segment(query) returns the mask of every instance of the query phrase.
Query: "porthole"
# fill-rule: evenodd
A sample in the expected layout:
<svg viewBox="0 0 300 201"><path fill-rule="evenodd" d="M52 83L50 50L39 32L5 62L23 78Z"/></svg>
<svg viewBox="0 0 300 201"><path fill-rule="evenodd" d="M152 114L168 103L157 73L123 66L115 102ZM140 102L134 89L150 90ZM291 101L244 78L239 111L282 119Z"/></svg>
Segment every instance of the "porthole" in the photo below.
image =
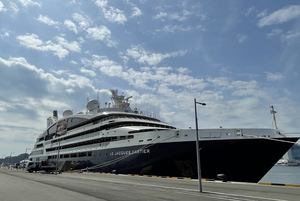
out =
<svg viewBox="0 0 300 201"><path fill-rule="evenodd" d="M186 134L183 136L187 137L189 135Z"/></svg>

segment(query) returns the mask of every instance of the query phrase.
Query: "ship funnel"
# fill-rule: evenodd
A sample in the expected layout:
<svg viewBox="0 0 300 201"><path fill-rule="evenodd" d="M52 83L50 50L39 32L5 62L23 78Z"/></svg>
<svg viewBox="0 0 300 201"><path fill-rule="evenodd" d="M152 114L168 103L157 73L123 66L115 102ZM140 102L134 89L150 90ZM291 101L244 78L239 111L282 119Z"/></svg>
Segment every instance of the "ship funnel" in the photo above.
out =
<svg viewBox="0 0 300 201"><path fill-rule="evenodd" d="M53 116L56 117L58 117L57 110L54 110L53 112Z"/></svg>

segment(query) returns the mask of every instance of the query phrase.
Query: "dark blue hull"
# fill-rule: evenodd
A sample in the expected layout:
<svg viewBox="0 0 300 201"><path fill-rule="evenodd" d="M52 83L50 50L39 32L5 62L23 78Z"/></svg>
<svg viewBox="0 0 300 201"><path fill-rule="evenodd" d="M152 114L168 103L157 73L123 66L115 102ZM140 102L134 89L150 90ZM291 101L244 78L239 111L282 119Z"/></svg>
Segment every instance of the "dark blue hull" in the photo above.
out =
<svg viewBox="0 0 300 201"><path fill-rule="evenodd" d="M120 148L92 151L92 156L79 158L59 159L69 161L78 161L76 169L81 169L89 167L89 171L112 172L114 169L117 173L124 174L135 174L148 175L185 177L198 178L197 171L196 150L196 146L195 142L179 142L177 143L159 143L139 151L142 146L137 146L126 148ZM217 179L217 174L224 173L229 181L258 182L273 166L289 149L294 144L285 142L263 139L243 139L239 140L220 140L200 141L202 178ZM287 138L283 141L295 142L299 139L293 138Z"/></svg>

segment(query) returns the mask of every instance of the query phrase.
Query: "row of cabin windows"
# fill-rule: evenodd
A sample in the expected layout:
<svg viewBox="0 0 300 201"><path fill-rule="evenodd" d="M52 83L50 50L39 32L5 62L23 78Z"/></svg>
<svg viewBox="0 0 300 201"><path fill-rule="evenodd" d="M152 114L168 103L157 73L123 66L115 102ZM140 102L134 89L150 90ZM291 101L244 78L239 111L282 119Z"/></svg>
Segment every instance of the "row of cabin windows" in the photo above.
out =
<svg viewBox="0 0 300 201"><path fill-rule="evenodd" d="M60 158L70 158L83 157L92 156L92 152L82 152L78 153L64 154L63 154L58 157ZM57 159L57 155L51 155L53 156L48 156L48 159Z"/></svg>
<svg viewBox="0 0 300 201"><path fill-rule="evenodd" d="M66 149L80 146L87 145L96 144L106 142L121 140L130 139L134 138L134 136L133 135L129 135L127 136L111 137L102 138L94 140L84 141L86 142L75 143L73 144L60 146L60 150L62 149ZM50 148L46 150L47 152L54 151L58 148L56 147L52 148Z"/></svg>

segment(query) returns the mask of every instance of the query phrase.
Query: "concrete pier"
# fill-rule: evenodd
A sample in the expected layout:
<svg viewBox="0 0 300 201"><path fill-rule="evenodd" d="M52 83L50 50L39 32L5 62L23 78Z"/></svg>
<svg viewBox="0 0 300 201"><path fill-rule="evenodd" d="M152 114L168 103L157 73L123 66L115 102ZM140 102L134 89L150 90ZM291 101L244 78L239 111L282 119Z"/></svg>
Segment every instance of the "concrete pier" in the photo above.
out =
<svg viewBox="0 0 300 201"><path fill-rule="evenodd" d="M100 201L107 200L111 201L124 200L132 201L147 200L155 201L162 200L205 200L294 200L299 200L300 196L300 188L292 186L263 185L248 183L243 183L208 181L202 181L203 193L198 193L198 180L193 180L152 177L90 173L64 173L56 175L52 174L29 173L24 171L16 170L8 170L0 169L0 201L13 201L17 200L28 201L48 201L53 200L76 201Z"/></svg>

